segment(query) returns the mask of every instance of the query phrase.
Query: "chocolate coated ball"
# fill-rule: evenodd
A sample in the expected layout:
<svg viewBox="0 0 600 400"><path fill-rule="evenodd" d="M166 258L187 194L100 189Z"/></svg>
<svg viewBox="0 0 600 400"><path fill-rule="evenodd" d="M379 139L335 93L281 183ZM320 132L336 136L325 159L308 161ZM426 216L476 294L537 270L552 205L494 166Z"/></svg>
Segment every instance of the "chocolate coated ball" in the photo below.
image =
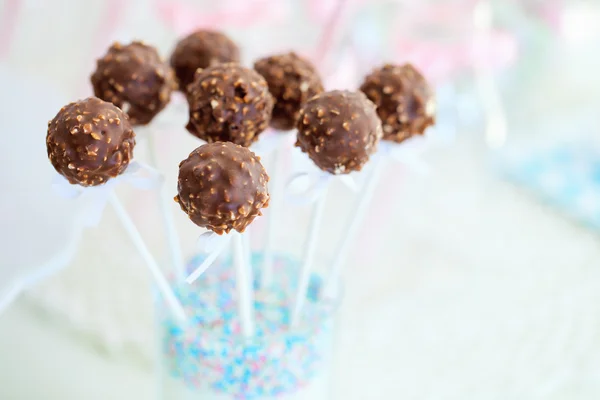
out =
<svg viewBox="0 0 600 400"><path fill-rule="evenodd" d="M286 54L276 55L258 60L253 67L264 77L275 100L271 122L273 128L281 130L292 130L296 125L301 107L307 100L324 91L321 79L315 67L307 60L291 52Z"/></svg>
<svg viewBox="0 0 600 400"><path fill-rule="evenodd" d="M197 70L206 68L220 63L233 62L239 62L240 58L240 52L238 47L232 40L222 33L208 30L199 30L191 34L179 41L171 56L170 63L175 72L176 77L181 91L186 92L188 85L193 82L194 77Z"/></svg>
<svg viewBox="0 0 600 400"><path fill-rule="evenodd" d="M227 233L234 229L239 232L243 232L256 216L261 215L261 209L268 206L269 198L267 183L269 179L267 174L258 157L247 148L228 142L217 142L203 145L192 152L187 159L181 162L179 167L178 194L175 198L183 210L196 225L213 231L218 234Z"/></svg>
<svg viewBox="0 0 600 400"><path fill-rule="evenodd" d="M122 173L127 167L133 155L133 149L135 145L135 135L126 115L118 108L111 103L93 97L66 105L48 124L47 138L46 140L48 156L54 168L72 184L79 184L83 186L93 186L100 185Z"/></svg>
<svg viewBox="0 0 600 400"><path fill-rule="evenodd" d="M90 76L95 95L103 100L111 102L128 114L130 121L133 125L144 125L149 123L160 111L164 109L170 100L171 94L176 87L173 71L160 57L155 48L148 46L141 42L134 42L127 45L116 43L111 46L106 55L97 61L97 70Z"/></svg>
<svg viewBox="0 0 600 400"><path fill-rule="evenodd" d="M401 66L388 64L374 71L366 77L361 89L376 106L378 114L382 121L384 139L399 143L415 135L423 135L427 127L435 124L435 99L434 94L424 77L410 63Z"/></svg>
<svg viewBox="0 0 600 400"><path fill-rule="evenodd" d="M319 168L333 174L342 174L360 170L369 159L370 155L376 151L378 142L382 136L381 122L378 118L374 104L361 92L339 91L332 91L320 94L309 100L301 110L298 125L298 132L296 145L312 159Z"/></svg>
<svg viewBox="0 0 600 400"><path fill-rule="evenodd" d="M207 142L227 141L245 146L249 146L258 139L258 135L266 129L270 121L273 107L273 99L264 78L255 71L233 63L215 65L198 72L193 83L188 87L189 121L186 127L190 133Z"/></svg>

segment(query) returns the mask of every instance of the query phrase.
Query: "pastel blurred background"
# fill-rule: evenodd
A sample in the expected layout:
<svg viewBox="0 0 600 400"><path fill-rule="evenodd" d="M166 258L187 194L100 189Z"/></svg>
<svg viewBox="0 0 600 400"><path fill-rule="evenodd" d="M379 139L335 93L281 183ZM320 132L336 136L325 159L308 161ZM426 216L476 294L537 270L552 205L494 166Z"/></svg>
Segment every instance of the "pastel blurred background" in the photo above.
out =
<svg viewBox="0 0 600 400"><path fill-rule="evenodd" d="M333 366L333 399L592 399L600 397L600 205L600 54L600 1L551 0L222 0L217 2L200 0L0 0L0 129L5 138L0 153L0 396L1 400L52 399L152 399L155 391L153 359L156 348L149 275L110 209L96 228L82 230L77 220L78 205L55 196L51 189L53 171L44 151L46 124L63 104L92 94L89 78L96 61L113 41L143 39L168 57L178 38L200 27L225 31L241 46L243 64L276 52L294 50L315 60L328 88L356 89L370 69L386 62L411 62L421 70L435 88L438 106L435 141L422 156L430 171L424 175L400 163L389 163L344 273L345 297L340 311ZM119 192L158 260L168 257L155 199L127 187ZM200 143L178 122L169 121L158 139L161 151L159 165L174 196L178 162ZM351 207L352 193L341 185L332 188L318 250L319 268L328 264ZM277 248L300 257L309 209L287 208ZM198 231L172 203L186 256L193 255ZM252 236L253 246L260 249L264 222L259 220ZM148 157L143 145L138 145L136 158Z"/></svg>

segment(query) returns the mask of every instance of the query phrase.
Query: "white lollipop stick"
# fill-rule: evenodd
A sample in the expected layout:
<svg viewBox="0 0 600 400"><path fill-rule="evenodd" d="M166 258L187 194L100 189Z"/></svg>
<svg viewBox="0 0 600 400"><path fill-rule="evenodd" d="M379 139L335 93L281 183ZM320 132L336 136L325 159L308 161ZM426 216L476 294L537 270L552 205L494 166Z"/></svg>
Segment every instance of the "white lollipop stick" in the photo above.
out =
<svg viewBox="0 0 600 400"><path fill-rule="evenodd" d="M357 234L369 207L376 188L381 176L385 162L385 156L382 154L378 154L373 161L373 165L369 175L368 174L364 190L352 213L345 229L333 263L332 268L325 285L324 290L325 297L336 297L339 279L342 269L345 264L350 248Z"/></svg>
<svg viewBox="0 0 600 400"><path fill-rule="evenodd" d="M280 178L283 161L282 153L286 150L284 146L278 146L275 150L273 156L273 166L270 172L271 190L271 199L267 215L267 221L266 242L264 252L264 258L262 272L263 274L261 283L262 287L268 287L272 285L273 279L273 256L274 243L276 236L277 223L279 222L280 208L283 198L283 182Z"/></svg>
<svg viewBox="0 0 600 400"><path fill-rule="evenodd" d="M244 247L244 252L246 259L247 264L250 265L253 263L251 262L252 258L251 235L250 237L251 231L249 226L245 230L244 234L242 236Z"/></svg>
<svg viewBox="0 0 600 400"><path fill-rule="evenodd" d="M235 232L233 235L234 262L236 274L236 286L238 294L238 306L242 332L245 338L248 339L254 336L254 324L253 305L254 301L253 296L253 277L251 265L247 264L247 258L245 253L243 239L241 234Z"/></svg>
<svg viewBox="0 0 600 400"><path fill-rule="evenodd" d="M484 116L486 117L485 138L487 145L493 149L498 149L505 145L508 133L506 113L503 106L503 102L493 75L486 67L485 57L480 54L475 54L473 66L476 86L483 104ZM494 16L492 6L490 0L482 0L477 2L472 14L474 31L472 47L479 53L482 49L486 49L490 47L491 30Z"/></svg>
<svg viewBox="0 0 600 400"><path fill-rule="evenodd" d="M216 260L226 247L229 241L227 237L224 237L217 243L215 247L201 264L186 278L186 283L190 284L197 280Z"/></svg>
<svg viewBox="0 0 600 400"><path fill-rule="evenodd" d="M134 245L145 262L160 290L175 316L181 321L186 321L184 309L172 290L155 259L147 247L141 235L125 209L114 193L109 194L109 200L124 228L127 232Z"/></svg>
<svg viewBox="0 0 600 400"><path fill-rule="evenodd" d="M172 202L166 191L166 187L163 183L158 189L159 201L159 205L165 229L171 262L172 266L177 282L183 282L185 275L185 264L178 234L172 212L169 208ZM158 165L158 160L154 138L155 130L148 130L147 135L147 144L151 166L157 169Z"/></svg>
<svg viewBox="0 0 600 400"><path fill-rule="evenodd" d="M318 236L326 201L327 185L323 190L315 206L309 228L307 239L305 243L305 251L304 262L301 271L292 314L291 324L294 328L299 322L299 316L304 304L310 279L310 275L312 271Z"/></svg>

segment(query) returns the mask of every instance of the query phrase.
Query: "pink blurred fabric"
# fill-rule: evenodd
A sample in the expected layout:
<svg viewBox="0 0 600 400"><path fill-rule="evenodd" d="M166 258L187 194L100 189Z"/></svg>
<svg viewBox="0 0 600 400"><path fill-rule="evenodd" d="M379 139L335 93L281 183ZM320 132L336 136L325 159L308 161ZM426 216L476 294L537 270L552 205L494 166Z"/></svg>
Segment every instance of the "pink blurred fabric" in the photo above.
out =
<svg viewBox="0 0 600 400"><path fill-rule="evenodd" d="M97 57L102 56L114 39L114 36L117 30L124 19L122 13L115 13L114 10L121 8L121 0L104 0L103 16L94 35L92 45L92 50Z"/></svg>
<svg viewBox="0 0 600 400"><path fill-rule="evenodd" d="M267 21L274 23L282 23L289 15L289 9L288 2L276 0L221 0L217 8L210 11L202 10L188 1L156 0L157 13L160 19L171 29L181 35L189 33L197 29L221 29L225 26L232 26L236 28L244 28Z"/></svg>
<svg viewBox="0 0 600 400"><path fill-rule="evenodd" d="M17 25L17 20L23 4L20 0L5 0L5 1L0 20L0 60L6 59L9 54L12 41Z"/></svg>
<svg viewBox="0 0 600 400"><path fill-rule="evenodd" d="M552 1L541 3L538 13L542 20L546 22L551 29L556 33L560 33L562 28L561 24L562 16L564 10L564 6L562 2Z"/></svg>
<svg viewBox="0 0 600 400"><path fill-rule="evenodd" d="M119 0L106 0L103 2L102 17L98 20L100 21L91 38L90 51L84 56L86 61L86 68L83 68L82 75L79 79L80 84L76 90L75 97L81 98L92 95L92 91L89 77L96 65L96 60L104 54L115 39L115 35L120 26L124 22L124 17L122 13L114 13L113 10L122 8L121 4Z"/></svg>
<svg viewBox="0 0 600 400"><path fill-rule="evenodd" d="M424 73L429 80L437 84L441 83L471 69L476 60L486 68L496 70L507 67L516 59L518 52L518 43L515 36L506 31L493 30L490 35L487 48L475 48L473 37L475 33L473 27L473 16L474 10L479 1L475 0L463 0L444 3L433 3L419 7L411 8L409 13L398 12L396 28L392 34L395 39L392 46L397 57L392 61L398 63L411 62Z"/></svg>
<svg viewBox="0 0 600 400"><path fill-rule="evenodd" d="M463 40L452 43L442 43L435 41L431 41L406 38L399 38L394 46L397 56L393 61L397 63L411 62L424 73L431 82L438 84L456 76L462 72L470 70L476 59L482 62L486 69L498 70L507 67L516 60L518 53L518 43L514 35L503 31L492 32L489 40L490 46L485 48L478 48L474 46L470 35Z"/></svg>
<svg viewBox="0 0 600 400"><path fill-rule="evenodd" d="M369 59L370 49L360 47L358 43L352 41L352 56L346 56L346 61L351 60L356 63L373 66L385 62L403 63L410 62L420 69L432 83L439 84L471 70L475 59L487 69L499 70L512 64L518 56L518 42L516 37L507 31L493 30L488 41L491 45L484 49L474 47L472 17L477 0L463 0L446 3L422 3L418 6L408 5L398 1L383 0L376 3L391 3L397 5L395 21L389 32L385 33L391 37L392 59L380 60ZM321 70L329 76L333 68L337 88L340 83L336 66L324 66L318 62L325 60L326 51L330 51L336 30L349 29L348 24L361 17L361 13L368 7L376 6L375 2L367 2L363 0L312 0L307 2L307 8L311 17L323 24L324 32L313 58L318 63ZM347 68L356 68L345 63L337 62L343 64L342 73ZM357 82L347 82L349 88L356 88ZM344 73L347 78L352 74Z"/></svg>
<svg viewBox="0 0 600 400"><path fill-rule="evenodd" d="M338 0L306 0L308 14L311 19L318 22L323 23L327 21L328 17L335 11L338 6Z"/></svg>
<svg viewBox="0 0 600 400"><path fill-rule="evenodd" d="M568 0L511 0L518 5L517 6L521 7L531 16L536 19L538 19L545 23L555 34L560 34L562 28L561 23L563 14L569 2Z"/></svg>
<svg viewBox="0 0 600 400"><path fill-rule="evenodd" d="M343 28L343 24L342 17L347 7L351 7L353 2L358 0L325 0L318 3L327 6L321 9L320 8L318 15L325 19L322 21L323 29L320 40L318 41L313 60L319 67L324 68L323 63L325 62L327 53L331 50L336 33ZM315 2L313 1L308 3L311 4Z"/></svg>

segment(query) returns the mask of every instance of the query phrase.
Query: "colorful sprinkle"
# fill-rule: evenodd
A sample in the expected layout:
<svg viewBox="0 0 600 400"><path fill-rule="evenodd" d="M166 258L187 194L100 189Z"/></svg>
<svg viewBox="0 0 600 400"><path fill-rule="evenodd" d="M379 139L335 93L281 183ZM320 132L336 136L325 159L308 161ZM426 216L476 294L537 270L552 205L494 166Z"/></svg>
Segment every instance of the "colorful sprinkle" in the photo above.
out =
<svg viewBox="0 0 600 400"><path fill-rule="evenodd" d="M275 260L275 276L272 288L259 290L260 271L255 271L255 314L256 332L253 340L247 341L241 336L240 324L237 313L235 272L229 260L213 266L193 284L176 287L176 292L182 303L190 320L187 326L182 326L165 311L162 322L163 348L166 355L167 367L173 377L182 379L189 388L211 388L218 392L225 393L236 399L255 399L291 393L309 384L323 367L323 361L331 349L333 314L336 304L319 299L321 280L317 275L313 275L307 293L307 300L300 324L292 330L289 326L292 299L297 283L299 263L287 256L278 256ZM262 265L261 254L254 254L252 260L254 266ZM197 256L189 262L191 266L198 266L203 257Z"/></svg>

